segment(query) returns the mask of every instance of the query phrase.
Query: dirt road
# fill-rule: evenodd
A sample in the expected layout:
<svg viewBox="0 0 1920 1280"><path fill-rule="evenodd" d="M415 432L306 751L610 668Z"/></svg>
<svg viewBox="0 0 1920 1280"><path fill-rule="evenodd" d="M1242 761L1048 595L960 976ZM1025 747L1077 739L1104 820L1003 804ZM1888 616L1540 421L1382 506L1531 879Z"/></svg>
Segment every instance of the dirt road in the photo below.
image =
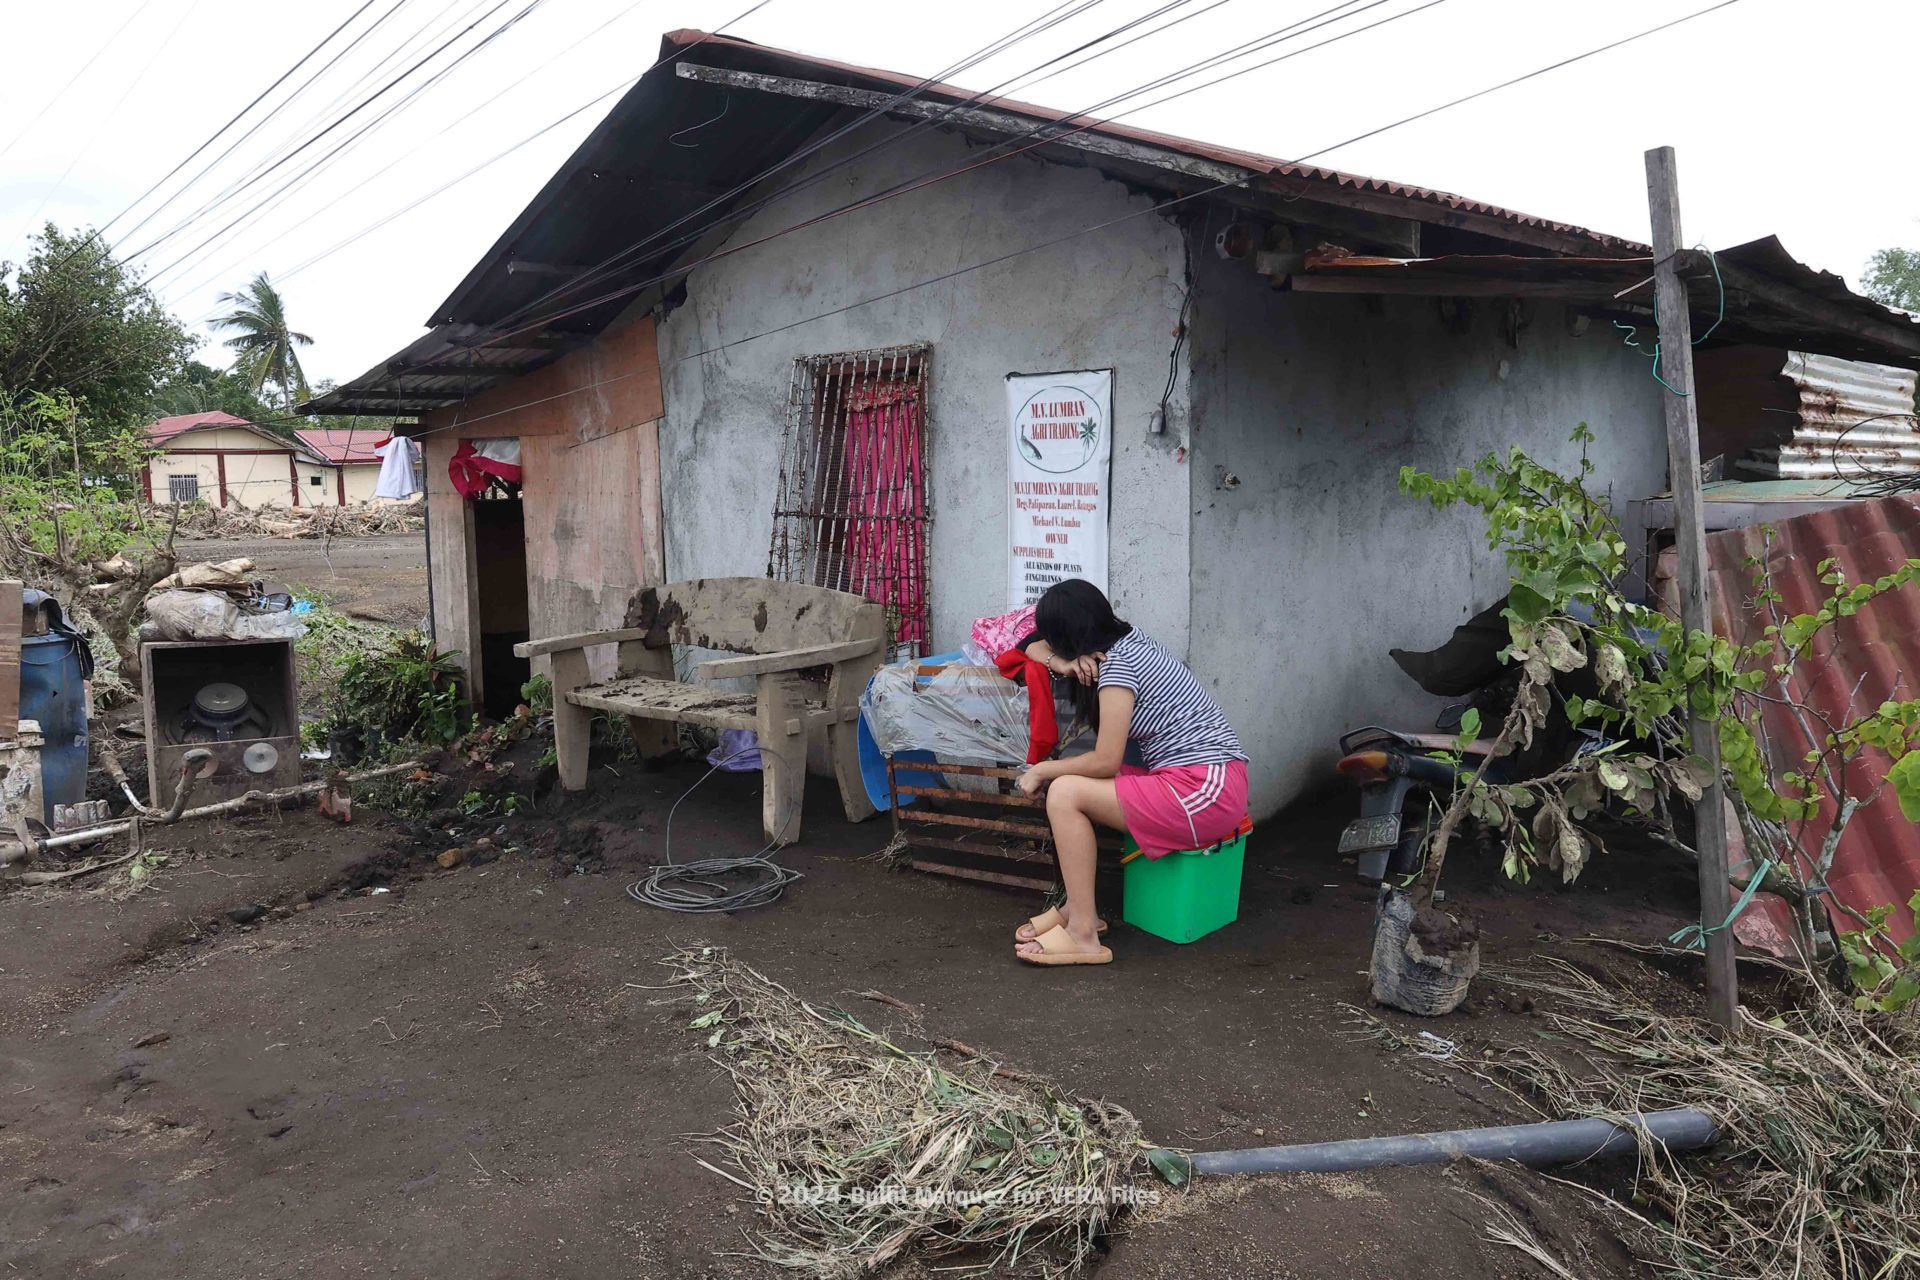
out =
<svg viewBox="0 0 1920 1280"><path fill-rule="evenodd" d="M252 559L261 575L299 590L324 593L339 609L354 615L402 625L417 625L427 613L426 545L423 534L327 540L309 539L180 540L178 548L182 562L217 561L242 556Z"/></svg>
<svg viewBox="0 0 1920 1280"><path fill-rule="evenodd" d="M1134 1110L1156 1140L1202 1149L1422 1130L1517 1119L1519 1107L1460 1072L1405 1058L1355 1034L1371 904L1327 854L1345 806L1307 806L1255 833L1241 922L1183 949L1118 925L1113 967L1036 973L1010 959L1010 929L1036 905L1030 897L883 867L869 857L887 839L884 824L845 825L830 788L810 792L806 842L782 855L806 876L775 905L729 917L676 916L636 904L623 890L640 866L660 857L667 808L700 771L596 770L592 794L533 815L443 829L373 818L345 830L303 811L164 830L173 852L146 889L111 880L14 892L0 903L0 1254L9 1275L128 1277L714 1277L786 1275L745 1256L754 1207L694 1161L694 1135L727 1122L732 1096L660 982L659 958L684 943L719 943L809 998L854 1004L876 1024L900 1015L852 994L876 988L918 1007L928 1029ZM1226 1182L1181 1199L1114 1241L1101 1280L1214 1276L1535 1278L1538 1265L1485 1235L1484 1174L1423 1169L1335 1177ZM1642 936L1671 928L1673 885L1626 867L1573 893L1514 889L1463 870L1453 887L1482 916L1490 965L1602 928ZM1597 1279L1641 1274L1578 1194L1533 1177L1497 1191L1576 1274ZM758 844L758 777L718 775L678 811L674 856L751 852ZM1534 1023L1484 983L1464 1014L1417 1025L1456 1040L1465 1054L1532 1036ZM481 835L517 849L485 864L438 871L433 853Z"/></svg>

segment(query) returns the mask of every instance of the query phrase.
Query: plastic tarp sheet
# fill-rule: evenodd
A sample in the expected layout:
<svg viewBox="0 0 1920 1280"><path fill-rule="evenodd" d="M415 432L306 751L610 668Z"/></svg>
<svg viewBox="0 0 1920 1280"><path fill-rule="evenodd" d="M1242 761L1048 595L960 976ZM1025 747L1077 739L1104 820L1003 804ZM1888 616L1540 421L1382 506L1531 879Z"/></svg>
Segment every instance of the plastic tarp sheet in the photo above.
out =
<svg viewBox="0 0 1920 1280"><path fill-rule="evenodd" d="M299 639L307 630L299 616L289 611L251 612L222 592L180 589L157 592L146 601L147 621L141 629L142 638L175 641L216 640L254 640Z"/></svg>
<svg viewBox="0 0 1920 1280"><path fill-rule="evenodd" d="M1002 676L981 651L970 647L956 660L943 663L913 661L888 665L875 673L862 697L862 712L881 753L891 755L910 750L926 750L945 762L986 764L1025 760L1029 743L1027 690Z"/></svg>

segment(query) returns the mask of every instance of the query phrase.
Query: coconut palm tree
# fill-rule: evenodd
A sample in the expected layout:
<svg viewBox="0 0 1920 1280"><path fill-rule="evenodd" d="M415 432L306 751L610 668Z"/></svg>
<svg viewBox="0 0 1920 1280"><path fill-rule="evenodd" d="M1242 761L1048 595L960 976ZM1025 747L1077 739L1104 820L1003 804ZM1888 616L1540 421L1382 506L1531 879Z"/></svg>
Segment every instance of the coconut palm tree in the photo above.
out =
<svg viewBox="0 0 1920 1280"><path fill-rule="evenodd" d="M214 328L238 330L237 336L227 339L225 345L235 352L234 372L245 378L257 396L268 382L280 389L284 408L290 412L297 399L306 399L310 393L296 350L313 342L308 335L291 330L287 322L283 300L262 271L241 292L220 294L219 304L232 306L234 310L211 321Z"/></svg>

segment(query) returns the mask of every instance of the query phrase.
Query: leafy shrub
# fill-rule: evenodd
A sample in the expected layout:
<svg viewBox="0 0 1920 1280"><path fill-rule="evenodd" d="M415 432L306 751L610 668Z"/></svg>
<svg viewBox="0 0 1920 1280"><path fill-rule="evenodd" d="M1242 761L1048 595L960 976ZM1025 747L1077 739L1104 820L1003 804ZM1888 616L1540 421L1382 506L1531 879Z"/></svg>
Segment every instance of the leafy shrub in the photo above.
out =
<svg viewBox="0 0 1920 1280"><path fill-rule="evenodd" d="M356 652L346 659L334 692L333 724L354 728L388 742L413 741L442 747L460 738L471 722L455 654L437 649L423 633L412 631L401 634L386 649Z"/></svg>

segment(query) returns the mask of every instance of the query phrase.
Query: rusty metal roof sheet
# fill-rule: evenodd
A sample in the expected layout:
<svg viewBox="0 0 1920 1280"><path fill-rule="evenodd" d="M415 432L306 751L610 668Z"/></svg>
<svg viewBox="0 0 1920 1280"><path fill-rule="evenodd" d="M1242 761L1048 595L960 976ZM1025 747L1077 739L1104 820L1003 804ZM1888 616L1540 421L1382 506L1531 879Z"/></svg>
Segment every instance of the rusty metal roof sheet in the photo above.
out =
<svg viewBox="0 0 1920 1280"><path fill-rule="evenodd" d="M1818 565L1834 558L1853 583L1875 579L1920 554L1920 495L1909 494L1853 503L1775 523L1712 534L1708 539L1716 628L1742 644L1761 640L1768 620L1751 609L1755 572L1748 561L1762 556L1786 614L1812 613L1830 593ZM1807 669L1820 671L1810 690L1810 703L1837 725L1850 721L1849 704L1866 709L1892 697L1910 698L1920 691L1920 592L1910 588L1885 594L1829 631ZM1857 911L1893 903L1895 935L1905 937L1916 924L1904 906L1920 883L1920 826L1906 820L1890 787L1853 816L1840 842L1829 881L1836 899ZM1769 703L1763 718L1771 752L1779 768L1799 768L1809 743L1790 709ZM1885 755L1872 751L1857 758L1848 773L1851 793L1870 796L1890 765ZM1802 855L1815 858L1836 816L1828 804L1797 832ZM1839 915L1836 928L1856 928L1858 923Z"/></svg>
<svg viewBox="0 0 1920 1280"><path fill-rule="evenodd" d="M1790 352L1781 373L1795 390L1799 413L1790 436L1777 447L1760 450L1742 467L1752 473L1775 478L1853 477L1888 472L1920 473L1920 421L1915 418L1916 373L1911 370L1799 352Z"/></svg>

